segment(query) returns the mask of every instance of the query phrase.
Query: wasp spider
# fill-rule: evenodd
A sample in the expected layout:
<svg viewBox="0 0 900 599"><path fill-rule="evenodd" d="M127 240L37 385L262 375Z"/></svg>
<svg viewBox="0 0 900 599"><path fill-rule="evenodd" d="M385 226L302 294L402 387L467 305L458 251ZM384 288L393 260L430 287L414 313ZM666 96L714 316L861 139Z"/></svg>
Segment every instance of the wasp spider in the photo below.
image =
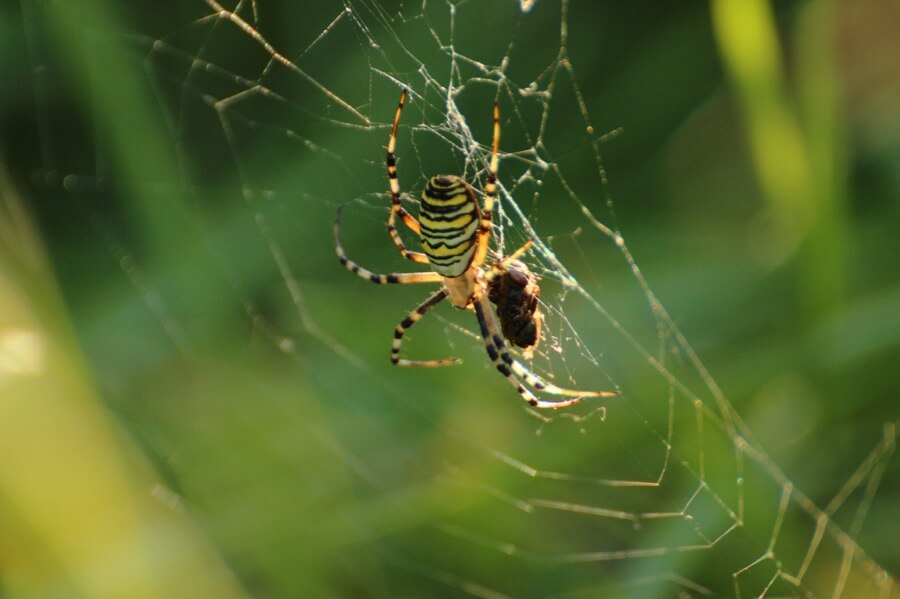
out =
<svg viewBox="0 0 900 599"><path fill-rule="evenodd" d="M577 404L585 397L610 397L618 394L614 391L579 391L559 387L534 374L511 355L503 337L530 353L539 341L542 318L537 303L540 291L536 278L518 258L529 249L530 241L513 254L486 266L496 192L500 125L498 104L494 103L492 152L483 205L479 205L473 188L458 175L438 175L429 179L420 198L418 220L402 207L395 152L398 125L407 95L406 89L401 94L387 146L386 163L392 201L386 229L402 257L417 263L429 265L431 270L426 272L378 274L361 267L345 254L339 238L340 208L335 219L334 230L337 255L342 265L353 273L376 284L434 283L441 287L396 325L391 351L391 363L400 366L436 367L460 363L458 358L411 360L400 358L400 350L404 333L433 308L448 297L455 308L474 310L487 353L494 366L531 406L539 408L561 408ZM421 239L423 253L406 249L395 225L398 218ZM557 401L540 400L526 385L540 392L567 398ZM491 301L497 306L503 334L498 328Z"/></svg>

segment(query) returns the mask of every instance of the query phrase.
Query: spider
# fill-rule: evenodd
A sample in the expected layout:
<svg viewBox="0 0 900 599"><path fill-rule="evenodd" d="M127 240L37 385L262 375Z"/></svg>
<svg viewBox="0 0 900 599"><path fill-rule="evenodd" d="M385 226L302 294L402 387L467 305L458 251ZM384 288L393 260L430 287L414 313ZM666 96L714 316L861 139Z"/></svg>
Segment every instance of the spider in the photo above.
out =
<svg viewBox="0 0 900 599"><path fill-rule="evenodd" d="M540 291L536 278L518 258L530 248L530 241L514 253L487 266L492 216L496 195L500 125L499 105L494 102L492 151L483 204L479 205L473 188L461 177L454 175L437 175L428 180L420 197L418 220L402 207L395 152L398 128L407 93L402 90L387 145L386 164L392 201L386 229L402 257L413 262L430 266L430 271L377 274L362 267L347 256L340 242L339 231L341 208L337 212L334 225L336 252L341 264L349 271L376 284L402 284L425 283L439 284L440 288L406 316L395 328L390 358L394 365L409 367L435 367L459 364L459 358L412 360L399 358L404 333L447 297L455 308L474 310L486 351L492 363L528 404L534 407L556 409L577 404L585 397L611 397L619 394L615 391L580 391L559 387L534 374L511 355L503 336L527 352L532 351L539 341L542 318L537 303ZM420 237L423 253L407 249L395 226L397 219ZM540 400L525 384L537 391L568 398L556 401ZM496 304L503 335L498 329L491 301Z"/></svg>

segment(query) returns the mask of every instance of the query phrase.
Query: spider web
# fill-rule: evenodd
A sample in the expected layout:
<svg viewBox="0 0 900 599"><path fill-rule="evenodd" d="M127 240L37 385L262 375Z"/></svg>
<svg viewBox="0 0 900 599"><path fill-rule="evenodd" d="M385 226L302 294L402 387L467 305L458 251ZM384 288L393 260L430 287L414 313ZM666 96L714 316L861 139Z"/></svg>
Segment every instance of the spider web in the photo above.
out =
<svg viewBox="0 0 900 599"><path fill-rule="evenodd" d="M896 430L888 423L882 438L842 484L811 499L768 456L657 297L626 242L627 223L617 217L603 155L621 132L603 129L591 112L603 99L589 94L576 69L586 55L570 46L580 24L565 1L389 3L349 0L315 11L260 0L225 3L198 0L137 32L85 29L97 54L111 47L127 49L171 140L180 175L178 181L153 181L159 195L184 193L190 200L184 219L201 228L215 268L255 336L307 374L325 403L328 425L294 414L284 432L322 446L353 475L352 532L342 531L372 551L377 567L354 571L355 584L394 594L455 591L478 596L591 594L605 596L892 596L894 580L857 542L894 449ZM412 372L383 369L392 325L426 295L421 288L371 288L337 268L330 224L337 206L345 205L342 238L349 255L374 271L415 270L397 258L383 229L390 205L382 153L397 99L402 88L411 90L398 138L399 174L406 207L415 214L415 196L432 173L459 173L481 190L490 154L490 108L496 99L502 110L501 163L492 247L500 256L534 241L526 260L541 280L545 336L530 366L558 384L586 389L619 389L621 397L554 413L531 411L486 365L471 314L443 309L411 332L407 355L437 352L465 356L465 364L446 371ZM55 125L41 102L49 92L38 86L38 115L44 147L35 182L81 196L94 228L175 348L188 357L200 352L183 305L142 268L138 242L122 242L124 226L94 206L117 183L99 142L94 165L60 164L52 149ZM334 296L364 295L378 310L354 315ZM55 8L23 0L27 31ZM45 66L38 34L29 33L37 74ZM250 227L257 242L247 248L229 243ZM336 380L337 369L360 382ZM223 224L222 214L239 215Z"/></svg>

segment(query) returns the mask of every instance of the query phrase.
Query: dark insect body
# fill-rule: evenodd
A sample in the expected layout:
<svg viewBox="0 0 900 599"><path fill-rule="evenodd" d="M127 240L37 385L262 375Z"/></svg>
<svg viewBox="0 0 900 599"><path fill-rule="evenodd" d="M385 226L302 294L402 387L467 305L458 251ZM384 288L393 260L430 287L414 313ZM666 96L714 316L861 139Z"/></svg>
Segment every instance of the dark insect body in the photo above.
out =
<svg viewBox="0 0 900 599"><path fill-rule="evenodd" d="M488 297L495 306L504 337L516 346L528 352L532 352L540 340L543 316L539 309L540 288L535 277L523 262L517 260L510 263L505 269L494 274L488 281Z"/></svg>

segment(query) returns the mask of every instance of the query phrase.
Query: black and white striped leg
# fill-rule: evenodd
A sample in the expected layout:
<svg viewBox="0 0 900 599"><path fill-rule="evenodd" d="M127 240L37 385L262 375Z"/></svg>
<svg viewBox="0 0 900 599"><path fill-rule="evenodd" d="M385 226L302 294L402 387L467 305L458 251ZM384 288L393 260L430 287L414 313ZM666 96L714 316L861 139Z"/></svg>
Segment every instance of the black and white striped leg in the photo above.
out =
<svg viewBox="0 0 900 599"><path fill-rule="evenodd" d="M501 357L500 353L495 344L495 340L498 336L496 332L496 328L493 324L489 306L483 296L477 293L473 303L485 347L489 357L496 368L516 390L525 401L532 407L546 409L557 409L571 406L581 402L583 397L574 397L568 400L556 401L550 401L540 400L517 379L510 368Z"/></svg>
<svg viewBox="0 0 900 599"><path fill-rule="evenodd" d="M397 366L410 367L436 367L454 365L462 361L457 358L453 358L426 360L408 360L399 358L404 333L409 329L433 308L447 297L448 293L446 289L442 288L431 296L414 310L409 313L395 328L393 341L391 349L391 362Z"/></svg>
<svg viewBox="0 0 900 599"><path fill-rule="evenodd" d="M407 90L404 89L400 97L387 147L386 162L392 200L391 205L391 212L387 222L387 229L395 246L403 257L417 263L428 264L428 257L420 252L411 251L407 249L395 226L397 216L399 216L406 226L411 229L414 233L419 234L420 229L418 221L401 206L401 190L399 186L395 152L397 132L402 111L407 95Z"/></svg>
<svg viewBox="0 0 900 599"><path fill-rule="evenodd" d="M339 234L339 227L342 208L338 207L334 225L335 247L336 253L340 262L346 269L360 277L377 284L404 284L427 283L440 283L444 280L440 275L434 272L377 274L364 268L351 260L346 254L341 244Z"/></svg>
<svg viewBox="0 0 900 599"><path fill-rule="evenodd" d="M492 339L501 359L515 374L521 378L530 386L536 390L554 395L577 397L614 397L620 393L614 391L592 391L576 390L560 387L535 374L514 358L510 353L502 335L496 333L496 328Z"/></svg>
<svg viewBox="0 0 900 599"><path fill-rule="evenodd" d="M428 264L429 262L427 255L421 252L411 251L407 249L395 226L395 220L396 212L392 210L387 223L387 230L395 246L401 255L403 257L414 262L422 264Z"/></svg>

